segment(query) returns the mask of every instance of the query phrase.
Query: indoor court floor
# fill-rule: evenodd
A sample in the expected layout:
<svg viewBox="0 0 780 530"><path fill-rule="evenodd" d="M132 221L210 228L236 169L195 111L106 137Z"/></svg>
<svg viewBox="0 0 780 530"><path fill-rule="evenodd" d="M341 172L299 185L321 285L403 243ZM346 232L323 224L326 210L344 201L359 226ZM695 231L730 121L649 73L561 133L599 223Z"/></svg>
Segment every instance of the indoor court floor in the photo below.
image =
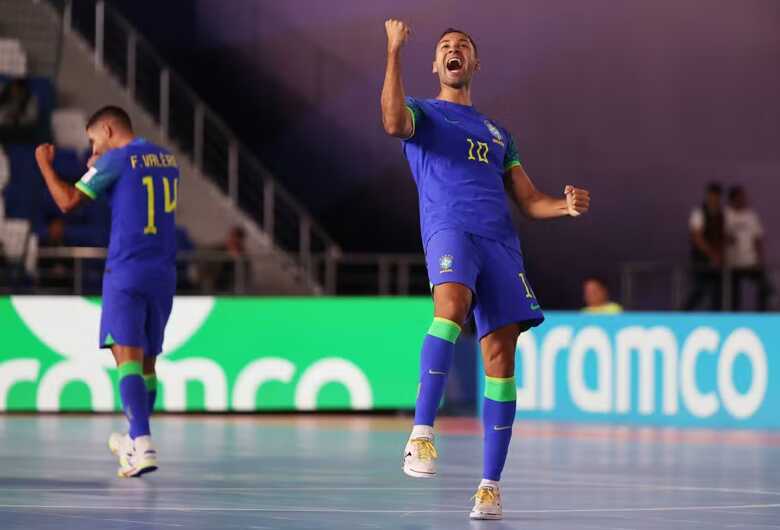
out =
<svg viewBox="0 0 780 530"><path fill-rule="evenodd" d="M641 429L518 423L503 482L505 521L470 522L467 517L481 468L481 437L476 419L443 419L439 424L439 479L409 479L400 472L400 455L410 422L407 418L338 416L155 416L152 429L160 456L161 470L141 479L114 479L116 464L105 446L108 433L123 426L120 416L0 415L0 530L64 529L337 529L341 530L496 529L556 530L561 529L780 529L780 435L763 433Z"/></svg>

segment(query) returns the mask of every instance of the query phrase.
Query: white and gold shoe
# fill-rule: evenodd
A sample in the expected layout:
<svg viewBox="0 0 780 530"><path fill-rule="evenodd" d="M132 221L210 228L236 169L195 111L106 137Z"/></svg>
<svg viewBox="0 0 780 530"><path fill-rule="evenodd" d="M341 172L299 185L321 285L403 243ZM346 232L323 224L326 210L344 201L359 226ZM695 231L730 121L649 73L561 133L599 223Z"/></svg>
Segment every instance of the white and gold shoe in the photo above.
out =
<svg viewBox="0 0 780 530"><path fill-rule="evenodd" d="M421 437L410 439L407 444L404 450L403 463L403 470L406 475L416 478L434 478L436 475L436 460L438 457L438 453L434 445L432 438Z"/></svg>
<svg viewBox="0 0 780 530"><path fill-rule="evenodd" d="M108 446L110 451L114 456L118 456L121 447L125 437L129 438L128 434L123 434L115 432L112 432L108 440Z"/></svg>
<svg viewBox="0 0 780 530"><path fill-rule="evenodd" d="M475 520L499 520L503 518L501 499L500 491L498 485L481 485L473 497L475 501L474 506L470 514L470 519Z"/></svg>
<svg viewBox="0 0 780 530"><path fill-rule="evenodd" d="M157 454L151 443L150 436L141 436L133 440L126 434L112 433L109 439L109 448L114 455L118 457L119 465L117 472L117 477L124 478L139 477L143 475L158 470Z"/></svg>

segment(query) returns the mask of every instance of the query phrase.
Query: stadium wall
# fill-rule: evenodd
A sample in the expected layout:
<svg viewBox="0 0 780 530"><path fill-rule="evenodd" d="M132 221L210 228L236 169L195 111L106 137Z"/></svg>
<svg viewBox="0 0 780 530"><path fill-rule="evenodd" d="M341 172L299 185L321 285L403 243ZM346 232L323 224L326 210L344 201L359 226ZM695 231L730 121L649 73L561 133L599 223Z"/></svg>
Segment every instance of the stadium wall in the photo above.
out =
<svg viewBox="0 0 780 530"><path fill-rule="evenodd" d="M431 312L429 298L239 298L177 297L157 370L161 386L156 409L175 412L334 410L400 410L413 408L418 378L418 353ZM780 429L780 409L772 405L780 401L780 316L637 313L606 317L551 311L545 324L522 336L518 346L518 419L666 426ZM77 297L0 297L0 411L120 411L113 360L107 351L98 351L99 299ZM456 378L476 378L481 396L481 371L465 363ZM474 343L461 346L460 356L470 356Z"/></svg>

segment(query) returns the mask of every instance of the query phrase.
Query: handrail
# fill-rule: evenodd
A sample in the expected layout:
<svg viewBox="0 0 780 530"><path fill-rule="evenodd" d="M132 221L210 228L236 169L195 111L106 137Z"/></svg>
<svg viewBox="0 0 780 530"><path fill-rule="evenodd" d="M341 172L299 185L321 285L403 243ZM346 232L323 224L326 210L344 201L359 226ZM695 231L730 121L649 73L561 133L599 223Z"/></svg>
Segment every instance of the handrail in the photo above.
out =
<svg viewBox="0 0 780 530"><path fill-rule="evenodd" d="M721 295L720 308L732 308L732 290L735 274L746 269L732 267L727 264L721 267L714 267L706 264L698 265L674 261L649 260L643 261L624 262L620 265L621 279L621 299L626 309L647 309L639 304L637 292L641 284L636 277L641 274L652 274L656 281L665 279L670 281L669 289L662 298L666 298L669 303L667 307L656 307L652 309L666 309L679 310L685 308L686 291L690 294L686 284L690 282L689 278L697 273L703 273L712 275L713 279L718 282ZM776 274L780 279L780 264L771 263L762 265L761 269L765 272L771 285L771 275ZM657 291L653 294L658 295Z"/></svg>
<svg viewBox="0 0 780 530"><path fill-rule="evenodd" d="M112 61L124 65L126 76L117 75L117 80L125 89L130 97L142 107L148 106L140 99L136 85L139 81L138 67L145 58L153 71L159 71L159 78L153 85L144 87L149 93L158 93L157 108L148 109L159 125L165 139L177 143L170 131L186 129L189 123L179 122L170 114L175 102L192 109L192 135L185 139L193 144L180 146L182 151L192 157L196 170L216 182L220 179L227 183L226 194L236 207L244 211L263 229L272 245L290 255L311 280L310 260L313 253L323 248L336 253L340 252L338 244L297 199L291 195L213 109L202 100L183 78L173 71L154 48L133 26L127 19L104 0L94 0L95 24L94 59L97 68L109 68ZM259 194L257 208L261 213L258 218L239 201L238 189L245 178L253 181ZM221 150L220 161L226 166L221 168L222 176L212 175L205 152L207 127L212 139L215 132L222 140L216 148L209 143L210 150ZM109 57L104 35L107 20L120 31L110 36L114 41L124 39L124 56ZM66 0L63 8L62 21L72 30L76 29L73 19L72 0ZM276 217L285 213L296 220L297 231L276 221ZM286 229L290 230L284 238L276 235ZM50 0L56 7L58 0ZM185 126L176 128L177 123Z"/></svg>
<svg viewBox="0 0 780 530"><path fill-rule="evenodd" d="M311 254L309 265L312 275L324 288L325 294L379 295L383 296L400 295L425 295L430 294L424 256L420 254L366 254L362 253L340 254L333 252ZM92 279L102 273L102 261L107 257L107 249L102 247L42 247L37 250L38 271L41 278L45 278L52 262L72 262L72 275L65 286L60 286L59 292L82 294L88 273ZM253 288L252 283L244 272L255 265L261 265L271 257L270 251L266 254L255 252L238 257L224 250L212 249L198 249L189 251L179 251L176 262L186 270L209 263L233 266L236 273L235 284L228 290L232 294L263 294ZM194 289L202 293L206 292L201 285ZM46 286L43 281L42 286L45 292Z"/></svg>

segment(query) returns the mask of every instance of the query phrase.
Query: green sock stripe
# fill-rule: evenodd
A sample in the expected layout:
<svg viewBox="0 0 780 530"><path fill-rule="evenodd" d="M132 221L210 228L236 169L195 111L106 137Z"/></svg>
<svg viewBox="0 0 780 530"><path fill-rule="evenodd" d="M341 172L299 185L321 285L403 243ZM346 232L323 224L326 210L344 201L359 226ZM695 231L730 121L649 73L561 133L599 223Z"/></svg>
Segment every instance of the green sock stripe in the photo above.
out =
<svg viewBox="0 0 780 530"><path fill-rule="evenodd" d="M146 385L147 391L157 391L157 379L156 374L144 374L143 376Z"/></svg>
<svg viewBox="0 0 780 530"><path fill-rule="evenodd" d="M142 367L140 363L135 361L131 361L118 365L119 378L120 380L125 377L131 375L143 375Z"/></svg>
<svg viewBox="0 0 780 530"><path fill-rule="evenodd" d="M460 326L450 320L438 317L435 317L428 331L428 334L449 342L454 344L460 334L461 330Z"/></svg>
<svg viewBox="0 0 780 530"><path fill-rule="evenodd" d="M517 393L516 382L515 377L505 378L495 378L486 376L485 389L485 397L494 401L502 402L515 401Z"/></svg>

